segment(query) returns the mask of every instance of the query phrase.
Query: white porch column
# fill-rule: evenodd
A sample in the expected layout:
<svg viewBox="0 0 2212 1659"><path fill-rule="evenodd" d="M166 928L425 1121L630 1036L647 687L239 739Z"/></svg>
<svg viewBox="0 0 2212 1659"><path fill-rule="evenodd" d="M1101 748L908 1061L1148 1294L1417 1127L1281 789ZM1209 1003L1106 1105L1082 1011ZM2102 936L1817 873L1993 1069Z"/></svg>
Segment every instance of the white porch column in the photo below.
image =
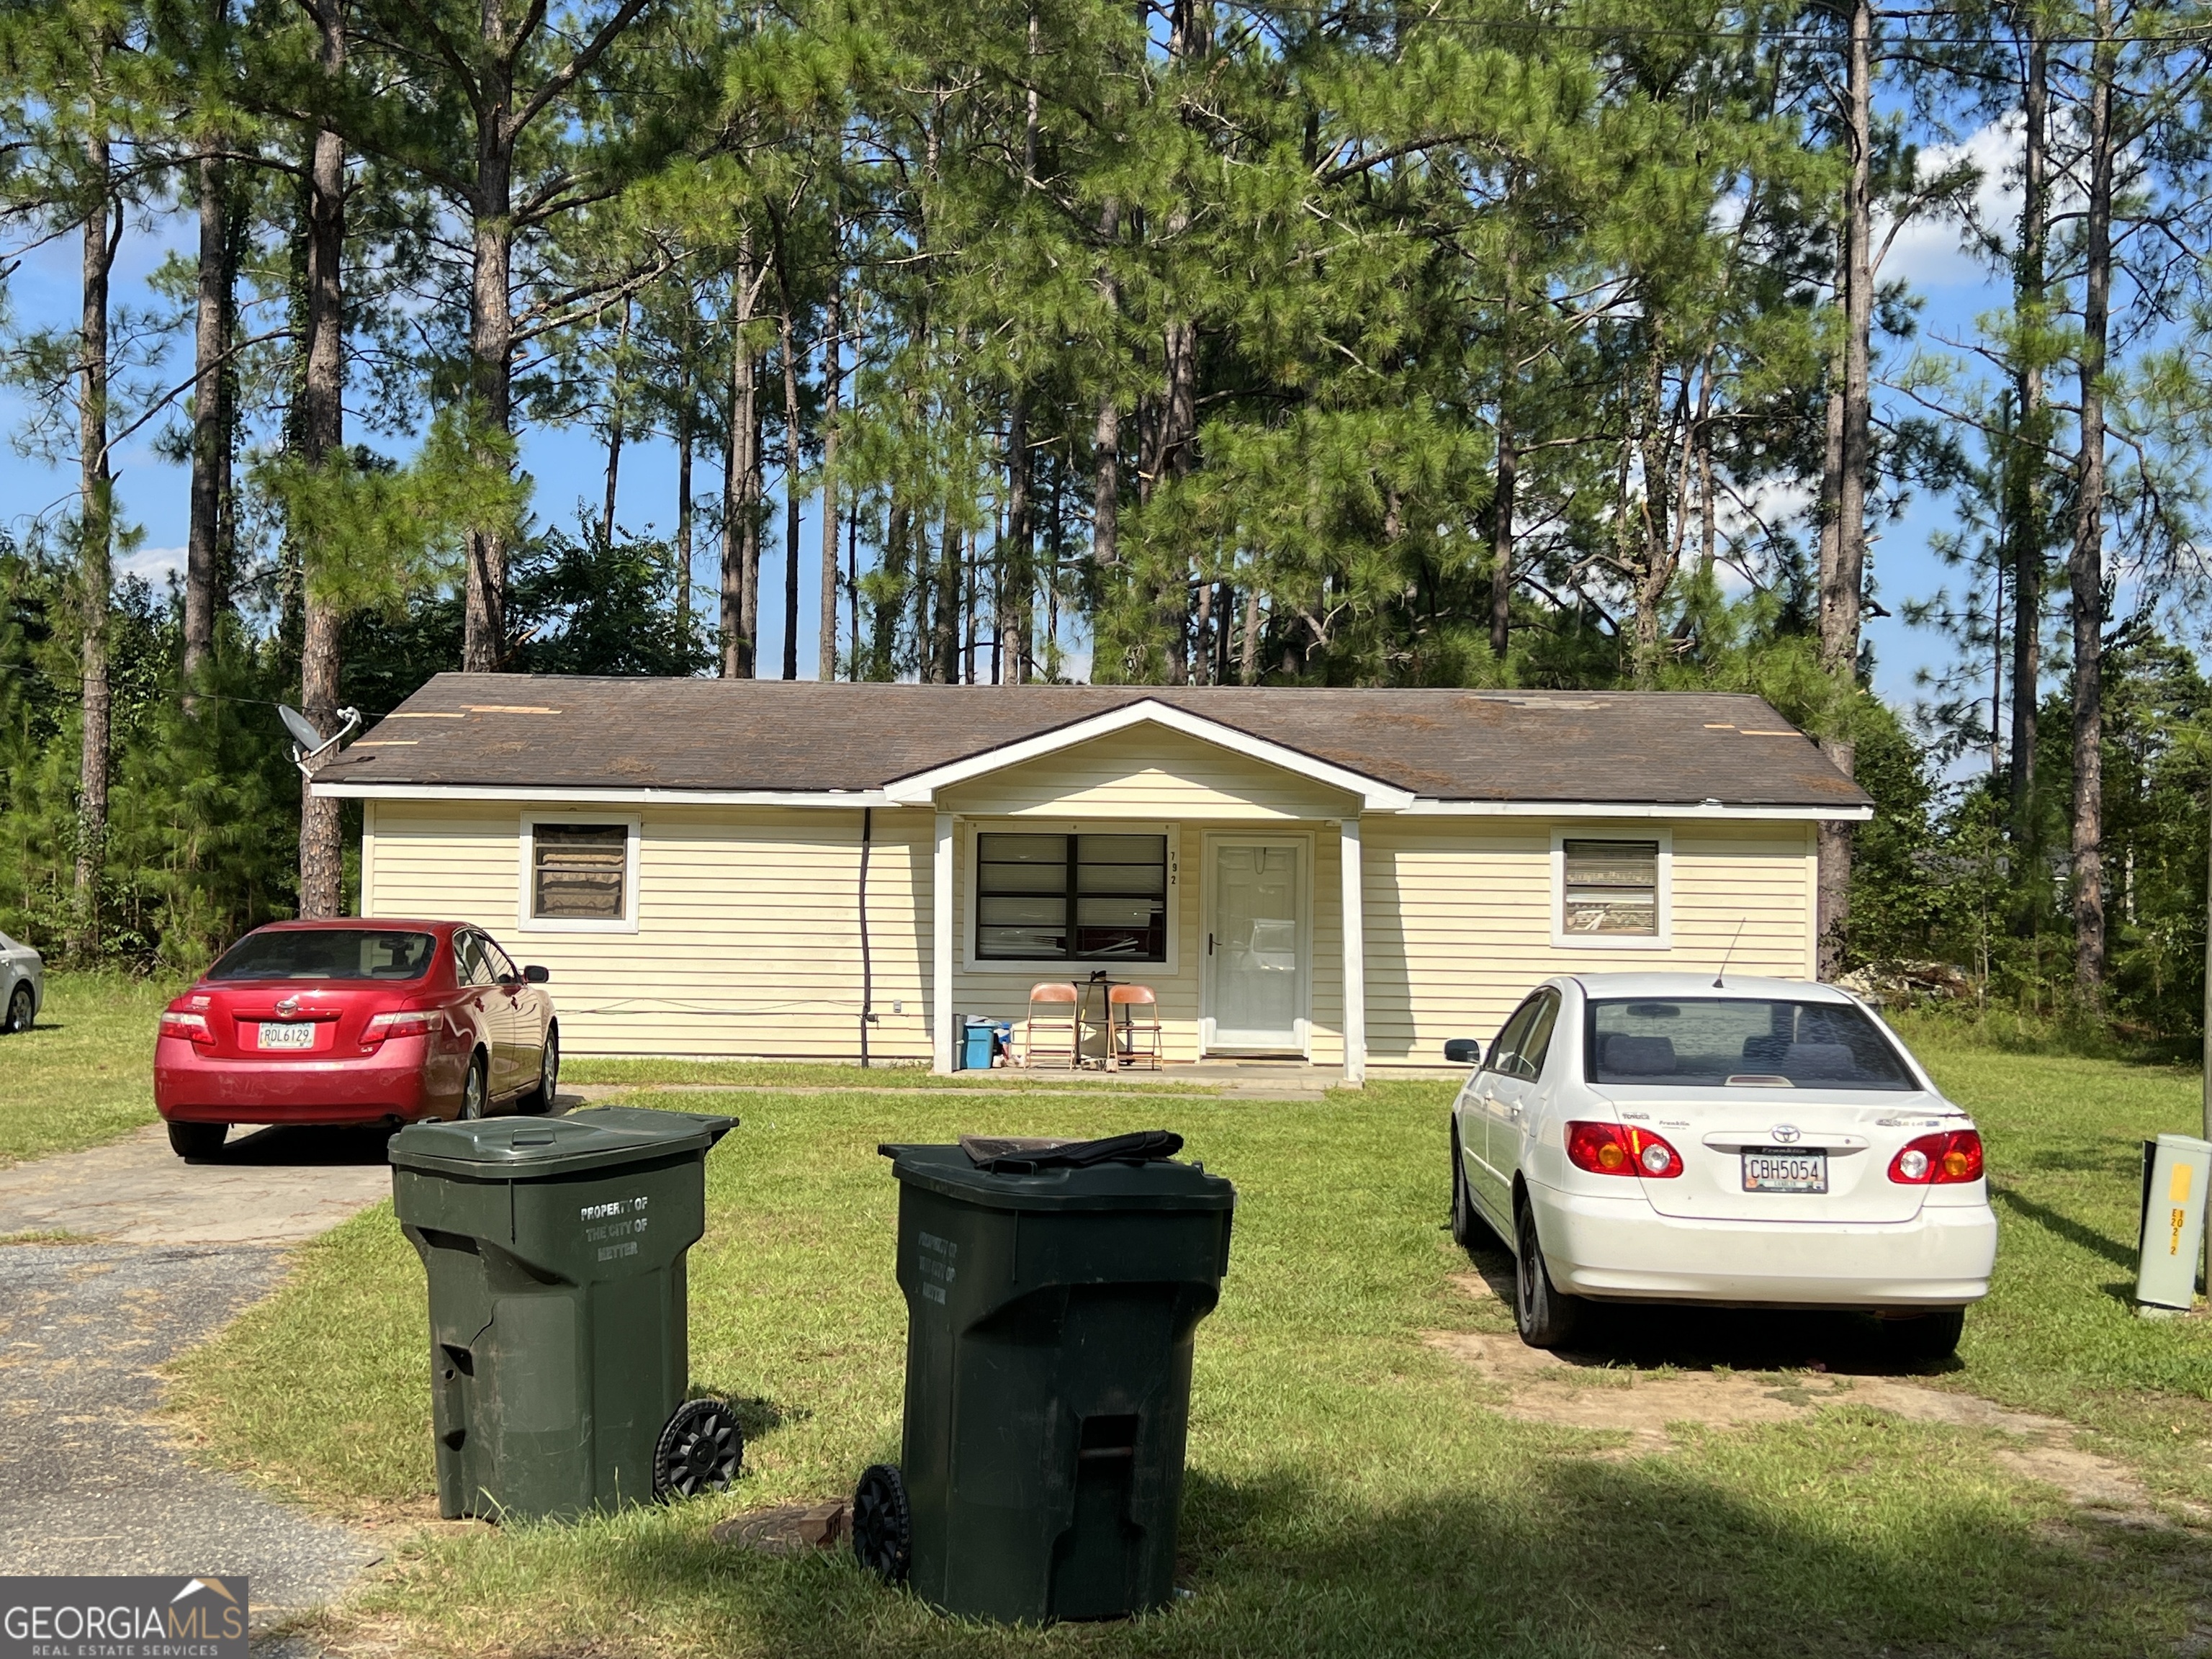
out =
<svg viewBox="0 0 2212 1659"><path fill-rule="evenodd" d="M1344 1061L1344 1080L1350 1085L1364 1084L1366 1065L1362 842L1360 820L1355 817L1340 820L1340 856L1341 883L1342 990Z"/></svg>
<svg viewBox="0 0 2212 1659"><path fill-rule="evenodd" d="M954 1070L953 987L956 927L954 817L949 811L936 812L933 896L933 900L932 1014L933 1072L948 1075Z"/></svg>

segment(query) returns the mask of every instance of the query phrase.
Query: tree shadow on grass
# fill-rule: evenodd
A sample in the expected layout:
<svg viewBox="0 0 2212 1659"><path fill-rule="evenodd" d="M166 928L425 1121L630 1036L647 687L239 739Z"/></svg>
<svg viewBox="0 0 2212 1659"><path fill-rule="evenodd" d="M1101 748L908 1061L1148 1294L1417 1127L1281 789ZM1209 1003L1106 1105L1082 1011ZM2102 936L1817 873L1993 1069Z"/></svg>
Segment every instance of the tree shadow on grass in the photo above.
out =
<svg viewBox="0 0 2212 1659"><path fill-rule="evenodd" d="M1371 1498L1360 1481L1311 1477L1291 1466L1235 1480L1194 1469L1187 1476L1178 1601L1145 1617L1050 1632L951 1620L873 1580L842 1549L781 1561L714 1544L677 1512L579 1550L574 1570L599 1582L575 1607L606 1609L528 1654L627 1652L644 1635L620 1608L651 1607L653 1625L706 1637L703 1651L805 1658L1064 1651L1154 1656L1296 1654L1318 1659L1385 1656L1696 1654L1722 1659L1789 1653L1851 1656L2136 1653L2171 1645L2190 1628L2191 1605L2212 1592L2212 1560L2195 1537L2076 1522L2056 1528L2002 1484L1955 1478L1935 1486L1911 1474L1919 1429L1847 1408L1812 1432L1797 1425L1733 1436L1738 1452L1769 1458L1798 1449L1801 1465L1774 1480L1750 1478L1721 1457L1687 1455L1625 1461L1543 1455L1482 1461L1443 1492L1392 1502ZM1883 1462L1890 1480L1869 1491L1867 1469Z"/></svg>

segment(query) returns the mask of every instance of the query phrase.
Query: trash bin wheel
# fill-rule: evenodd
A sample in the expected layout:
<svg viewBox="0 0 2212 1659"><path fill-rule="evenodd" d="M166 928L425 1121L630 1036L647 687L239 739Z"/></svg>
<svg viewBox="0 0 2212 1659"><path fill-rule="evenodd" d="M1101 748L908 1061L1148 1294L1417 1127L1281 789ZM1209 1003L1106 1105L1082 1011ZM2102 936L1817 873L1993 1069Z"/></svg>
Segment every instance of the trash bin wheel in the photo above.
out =
<svg viewBox="0 0 2212 1659"><path fill-rule="evenodd" d="M740 1472L744 1447L743 1434L727 1402L714 1399L692 1399L679 1405L663 1430L654 1453L653 1473L654 1498L665 1501L696 1496L703 1492L726 1492Z"/></svg>
<svg viewBox="0 0 2212 1659"><path fill-rule="evenodd" d="M891 1585L905 1581L911 1562L911 1515L902 1479L896 1465L878 1464L866 1469L856 1488L852 1508L851 1528L855 1556L862 1565Z"/></svg>

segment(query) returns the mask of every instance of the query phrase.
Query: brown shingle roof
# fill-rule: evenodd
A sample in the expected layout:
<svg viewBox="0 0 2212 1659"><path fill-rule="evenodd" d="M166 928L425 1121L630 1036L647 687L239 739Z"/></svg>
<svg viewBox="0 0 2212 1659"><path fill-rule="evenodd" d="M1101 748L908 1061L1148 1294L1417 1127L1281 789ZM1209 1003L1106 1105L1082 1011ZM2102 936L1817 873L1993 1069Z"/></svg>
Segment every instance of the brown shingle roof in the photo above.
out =
<svg viewBox="0 0 2212 1659"><path fill-rule="evenodd" d="M802 792L866 790L1149 698L1428 798L1447 800L1859 807L1869 799L1759 697L1732 694L1066 686L988 687L668 678L609 678L446 673L434 678L319 775L319 781L351 784Z"/></svg>

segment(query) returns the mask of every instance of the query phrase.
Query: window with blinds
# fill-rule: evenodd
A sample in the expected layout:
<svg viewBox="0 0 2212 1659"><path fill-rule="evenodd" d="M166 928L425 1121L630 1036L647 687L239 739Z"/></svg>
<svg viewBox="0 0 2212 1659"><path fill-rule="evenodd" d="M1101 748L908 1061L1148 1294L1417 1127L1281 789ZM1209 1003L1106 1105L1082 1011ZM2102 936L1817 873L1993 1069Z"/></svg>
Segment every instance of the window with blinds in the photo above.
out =
<svg viewBox="0 0 2212 1659"><path fill-rule="evenodd" d="M622 824L604 825L537 823L532 830L532 915L537 919L621 921L627 916L628 827Z"/></svg>
<svg viewBox="0 0 2212 1659"><path fill-rule="evenodd" d="M1659 843L1654 841L1570 840L1563 842L1563 910L1560 932L1568 935L1656 938L1659 933L1658 883Z"/></svg>
<svg viewBox="0 0 2212 1659"><path fill-rule="evenodd" d="M981 961L1166 961L1166 837L1163 835L981 833L976 836L976 957Z"/></svg>

